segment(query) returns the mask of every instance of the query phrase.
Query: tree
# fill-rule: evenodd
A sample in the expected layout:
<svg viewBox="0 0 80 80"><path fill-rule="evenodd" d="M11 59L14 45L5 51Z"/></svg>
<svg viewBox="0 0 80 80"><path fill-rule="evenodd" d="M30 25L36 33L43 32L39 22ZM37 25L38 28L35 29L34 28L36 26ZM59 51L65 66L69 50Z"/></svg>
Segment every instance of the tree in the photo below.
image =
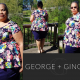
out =
<svg viewBox="0 0 80 80"><path fill-rule="evenodd" d="M12 14L17 13L22 13L22 8L23 4L22 6L22 0L0 0L0 3L5 3L7 5L9 12L10 13L14 13Z"/></svg>
<svg viewBox="0 0 80 80"><path fill-rule="evenodd" d="M23 29L23 23L22 12L22 8L23 4L22 6L22 0L0 0L0 3L5 3L7 5L9 12L9 19L15 22L20 26L21 30Z"/></svg>

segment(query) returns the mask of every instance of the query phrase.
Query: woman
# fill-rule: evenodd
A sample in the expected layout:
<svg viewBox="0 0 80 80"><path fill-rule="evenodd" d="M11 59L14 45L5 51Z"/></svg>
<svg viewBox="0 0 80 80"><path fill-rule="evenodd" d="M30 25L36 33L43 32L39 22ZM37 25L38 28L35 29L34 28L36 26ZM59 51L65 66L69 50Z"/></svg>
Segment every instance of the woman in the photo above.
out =
<svg viewBox="0 0 80 80"><path fill-rule="evenodd" d="M23 70L23 37L19 26L14 22L8 19L8 9L6 5L7 4L1 3L0 4L0 80L20 80L20 72L24 71ZM22 64L20 64L21 60L22 58ZM21 58L20 60L20 56L21 54Z"/></svg>
<svg viewBox="0 0 80 80"><path fill-rule="evenodd" d="M38 49L38 53L43 53L44 52L43 48L45 40L46 34L47 36L48 28L47 24L48 18L48 16L47 11L42 9L43 5L42 1L38 1L37 5L38 9L33 12L30 18L31 23L32 21L31 29L34 36L34 38L36 41ZM40 48L41 48L41 49L40 50Z"/></svg>
<svg viewBox="0 0 80 80"><path fill-rule="evenodd" d="M71 5L71 11L73 15L72 17L67 19L66 23L66 27L64 39L64 43L66 44L65 53L80 53L80 17L79 6L78 2L74 1L76 2L72 2Z"/></svg>

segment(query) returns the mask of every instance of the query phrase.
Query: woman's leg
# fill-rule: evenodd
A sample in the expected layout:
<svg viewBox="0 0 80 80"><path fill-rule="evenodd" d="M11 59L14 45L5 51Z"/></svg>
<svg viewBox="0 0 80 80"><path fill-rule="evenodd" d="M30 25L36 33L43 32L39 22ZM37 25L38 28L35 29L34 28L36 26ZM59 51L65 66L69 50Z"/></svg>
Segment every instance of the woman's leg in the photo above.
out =
<svg viewBox="0 0 80 80"><path fill-rule="evenodd" d="M41 39L37 39L39 40L36 40L36 42L38 49L38 53L40 53L40 49L41 43Z"/></svg>
<svg viewBox="0 0 80 80"><path fill-rule="evenodd" d="M45 38L42 38L41 41L41 52L43 52L43 48L45 40Z"/></svg>
<svg viewBox="0 0 80 80"><path fill-rule="evenodd" d="M46 34L47 36L47 31L42 31L40 36L41 38L41 53L44 52L43 48L45 40Z"/></svg>

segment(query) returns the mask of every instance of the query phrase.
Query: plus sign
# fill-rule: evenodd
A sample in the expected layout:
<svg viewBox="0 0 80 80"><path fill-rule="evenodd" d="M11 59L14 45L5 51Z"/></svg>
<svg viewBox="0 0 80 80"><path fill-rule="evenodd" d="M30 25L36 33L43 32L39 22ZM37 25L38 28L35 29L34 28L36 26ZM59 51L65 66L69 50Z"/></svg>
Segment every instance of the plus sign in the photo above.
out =
<svg viewBox="0 0 80 80"><path fill-rule="evenodd" d="M58 65L59 69L61 68L60 64L59 67Z"/></svg>

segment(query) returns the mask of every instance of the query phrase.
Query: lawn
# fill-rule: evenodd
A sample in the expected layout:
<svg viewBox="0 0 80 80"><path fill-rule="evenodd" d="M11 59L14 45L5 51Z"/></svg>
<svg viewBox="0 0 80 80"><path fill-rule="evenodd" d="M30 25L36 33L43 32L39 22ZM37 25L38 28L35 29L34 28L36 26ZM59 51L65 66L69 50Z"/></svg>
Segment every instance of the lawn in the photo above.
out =
<svg viewBox="0 0 80 80"><path fill-rule="evenodd" d="M23 11L23 24L31 24L29 17L31 16L31 11L29 10L25 10L27 11ZM26 18L27 17L29 18Z"/></svg>

